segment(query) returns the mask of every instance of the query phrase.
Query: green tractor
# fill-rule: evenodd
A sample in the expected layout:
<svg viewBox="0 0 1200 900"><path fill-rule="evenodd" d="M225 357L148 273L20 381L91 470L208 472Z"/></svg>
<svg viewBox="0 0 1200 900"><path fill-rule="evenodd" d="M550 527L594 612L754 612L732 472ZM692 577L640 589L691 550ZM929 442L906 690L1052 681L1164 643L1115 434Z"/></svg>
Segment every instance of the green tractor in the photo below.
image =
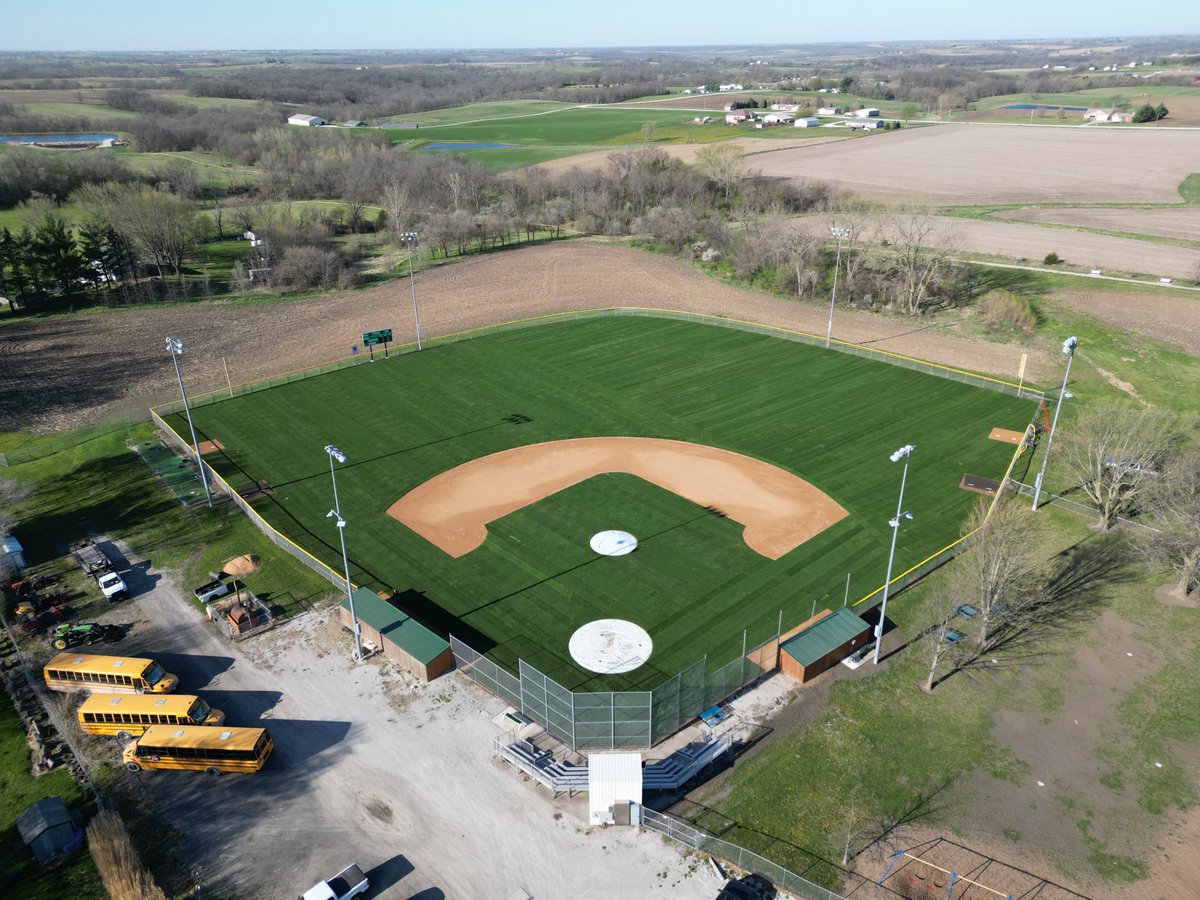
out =
<svg viewBox="0 0 1200 900"><path fill-rule="evenodd" d="M107 637L107 628L102 625L93 623L91 624L64 624L56 626L50 633L50 638L53 647L58 650L64 650L77 645L86 643L90 645L103 640Z"/></svg>

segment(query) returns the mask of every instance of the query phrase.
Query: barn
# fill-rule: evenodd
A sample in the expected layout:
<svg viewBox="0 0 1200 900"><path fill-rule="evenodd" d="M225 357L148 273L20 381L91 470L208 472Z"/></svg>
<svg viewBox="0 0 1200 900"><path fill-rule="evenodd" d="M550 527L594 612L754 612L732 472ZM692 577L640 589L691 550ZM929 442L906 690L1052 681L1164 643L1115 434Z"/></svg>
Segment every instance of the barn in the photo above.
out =
<svg viewBox="0 0 1200 900"><path fill-rule="evenodd" d="M311 127L328 125L327 120L314 115L300 114L289 116L287 123L290 125L305 126Z"/></svg>

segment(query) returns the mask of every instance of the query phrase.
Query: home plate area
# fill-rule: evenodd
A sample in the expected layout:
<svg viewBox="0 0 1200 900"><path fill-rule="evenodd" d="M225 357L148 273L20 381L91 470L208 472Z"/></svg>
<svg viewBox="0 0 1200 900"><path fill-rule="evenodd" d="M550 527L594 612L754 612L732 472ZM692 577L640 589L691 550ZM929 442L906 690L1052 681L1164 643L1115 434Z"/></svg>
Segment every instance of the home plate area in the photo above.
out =
<svg viewBox="0 0 1200 900"><path fill-rule="evenodd" d="M590 622L576 630L570 638L568 647L572 658L580 666L590 671L602 674L615 674L633 671L647 661L653 649L653 643L648 633L639 626L629 621L617 619L603 619Z"/></svg>

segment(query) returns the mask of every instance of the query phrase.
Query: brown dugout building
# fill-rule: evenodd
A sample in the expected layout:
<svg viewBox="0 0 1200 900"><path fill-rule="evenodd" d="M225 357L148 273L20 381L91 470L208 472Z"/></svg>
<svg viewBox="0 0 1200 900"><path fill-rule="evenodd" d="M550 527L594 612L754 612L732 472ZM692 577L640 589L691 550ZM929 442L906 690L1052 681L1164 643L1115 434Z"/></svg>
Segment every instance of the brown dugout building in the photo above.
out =
<svg viewBox="0 0 1200 900"><path fill-rule="evenodd" d="M369 641L381 650L389 659L427 683L453 668L453 658L449 643L390 602L364 588L357 588L353 594L355 613L359 621L362 640ZM348 629L353 628L348 601L343 601L340 609L341 623Z"/></svg>
<svg viewBox="0 0 1200 900"><path fill-rule="evenodd" d="M832 611L824 611L780 643L780 668L801 683L805 683L835 665L868 642L870 626L846 607Z"/></svg>

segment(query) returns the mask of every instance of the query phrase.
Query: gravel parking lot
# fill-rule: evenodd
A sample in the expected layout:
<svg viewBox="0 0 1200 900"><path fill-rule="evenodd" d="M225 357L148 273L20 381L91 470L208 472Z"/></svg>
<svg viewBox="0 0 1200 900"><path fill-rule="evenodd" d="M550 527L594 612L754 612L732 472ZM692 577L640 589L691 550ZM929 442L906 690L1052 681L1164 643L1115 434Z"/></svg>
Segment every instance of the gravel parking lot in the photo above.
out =
<svg viewBox="0 0 1200 900"><path fill-rule="evenodd" d="M182 851L206 895L247 898L293 897L350 862L357 862L372 880L371 898L590 898L635 897L712 898L720 888L715 876L695 858L685 859L659 836L627 828L593 829L574 816L580 802L555 804L544 790L494 760L490 751L501 703L453 674L423 688L376 660L350 665L350 642L332 621L331 610L313 613L239 645L232 645L203 619L170 574L162 574L135 601L111 614L115 621L135 622L130 636L108 652L152 655L181 678L180 691L200 693L234 725L264 724L273 734L277 747L266 769L257 775L211 777L198 773L146 772L122 776L137 780L163 819L183 834Z"/></svg>

